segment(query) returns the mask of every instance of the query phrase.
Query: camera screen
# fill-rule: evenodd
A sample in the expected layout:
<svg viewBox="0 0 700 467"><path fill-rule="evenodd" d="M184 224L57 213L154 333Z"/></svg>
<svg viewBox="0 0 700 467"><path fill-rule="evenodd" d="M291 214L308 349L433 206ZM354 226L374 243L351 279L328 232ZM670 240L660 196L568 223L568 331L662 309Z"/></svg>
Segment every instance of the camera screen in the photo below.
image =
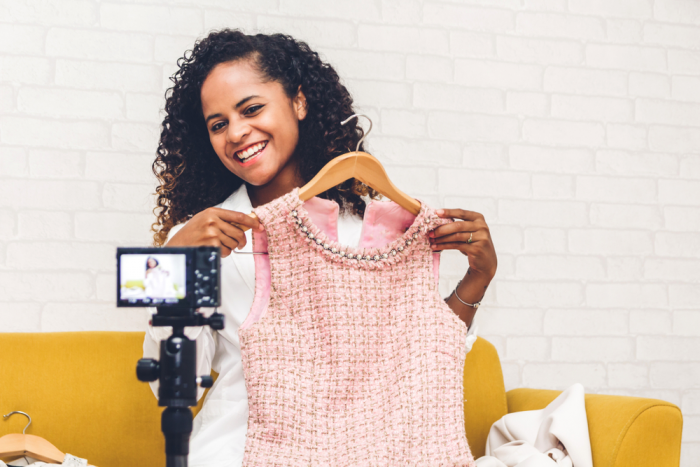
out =
<svg viewBox="0 0 700 467"><path fill-rule="evenodd" d="M119 262L119 302L135 305L158 305L177 304L187 296L186 284L186 267L187 263L185 254L121 254Z"/></svg>

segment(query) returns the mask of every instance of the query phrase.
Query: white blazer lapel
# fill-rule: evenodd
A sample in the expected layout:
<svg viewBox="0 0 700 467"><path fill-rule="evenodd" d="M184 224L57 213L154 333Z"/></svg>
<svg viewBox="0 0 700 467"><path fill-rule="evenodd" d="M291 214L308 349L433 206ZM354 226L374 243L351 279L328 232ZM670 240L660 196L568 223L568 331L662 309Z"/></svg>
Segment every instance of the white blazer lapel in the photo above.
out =
<svg viewBox="0 0 700 467"><path fill-rule="evenodd" d="M232 252L230 256L233 263L237 268L247 287L254 293L255 287L255 267L253 255L249 254L240 254ZM252 205L249 198L245 184L244 184L227 198L224 202L217 206L224 209L241 212L248 215L252 210ZM246 239L246 244L243 249L238 251L244 251L252 252L252 235L251 230L245 231Z"/></svg>

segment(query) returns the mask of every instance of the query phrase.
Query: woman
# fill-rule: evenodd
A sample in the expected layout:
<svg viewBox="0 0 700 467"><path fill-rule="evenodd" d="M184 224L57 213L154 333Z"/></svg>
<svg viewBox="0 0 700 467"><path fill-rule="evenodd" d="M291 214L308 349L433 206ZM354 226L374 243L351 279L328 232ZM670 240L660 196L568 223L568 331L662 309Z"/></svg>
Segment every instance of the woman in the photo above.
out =
<svg viewBox="0 0 700 467"><path fill-rule="evenodd" d="M145 294L148 298L153 299L176 298L176 293L172 279L169 272L164 269L155 258L149 256L146 261L146 267L144 283Z"/></svg>
<svg viewBox="0 0 700 467"><path fill-rule="evenodd" d="M310 181L328 161L355 148L363 133L355 120L342 127L340 122L354 113L351 97L332 67L324 62L305 44L283 35L248 35L228 29L212 33L197 43L192 52L178 61L180 68L172 78L175 84L166 102L166 113L154 171L159 179L157 217L154 227L155 245L178 246L214 245L222 248L222 305L219 311L226 315L226 329L215 332L208 328L189 329L187 334L197 342L198 374L208 374L212 368L220 374L194 424L190 454L190 466L224 467L241 465L244 451L248 409L237 331L247 315L253 300L254 270L252 255L230 254L235 250L251 251L250 231L244 232L232 224L263 230L258 221L248 216L252 208L271 201ZM496 270L497 261L488 228L481 214L458 209L444 209L439 214L457 221L433 230L431 241L433 250L457 249L469 257L470 269L446 303L470 327L477 300L481 299ZM341 214L338 220L338 241L343 245L357 246L365 204L362 197L377 198L377 192L352 179L319 196L338 202ZM168 338L169 330L149 327L144 346L145 357L158 356L158 339Z"/></svg>

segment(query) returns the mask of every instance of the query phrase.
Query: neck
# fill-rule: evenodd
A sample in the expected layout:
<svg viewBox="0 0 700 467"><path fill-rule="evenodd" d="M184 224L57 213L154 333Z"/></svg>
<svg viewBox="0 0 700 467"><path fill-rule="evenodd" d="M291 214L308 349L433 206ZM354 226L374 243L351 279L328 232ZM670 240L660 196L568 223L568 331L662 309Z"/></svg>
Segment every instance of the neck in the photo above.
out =
<svg viewBox="0 0 700 467"><path fill-rule="evenodd" d="M303 185L304 181L300 178L294 165L288 164L270 181L264 185L256 186L247 184L248 194L253 208L266 204L288 193L294 189Z"/></svg>

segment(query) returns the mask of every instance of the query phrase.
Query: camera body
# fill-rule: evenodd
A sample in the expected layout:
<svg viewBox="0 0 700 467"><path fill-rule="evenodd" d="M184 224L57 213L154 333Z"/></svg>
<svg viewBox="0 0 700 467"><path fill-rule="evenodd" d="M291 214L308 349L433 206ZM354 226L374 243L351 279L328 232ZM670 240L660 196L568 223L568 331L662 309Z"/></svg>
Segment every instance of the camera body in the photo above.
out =
<svg viewBox="0 0 700 467"><path fill-rule="evenodd" d="M194 247L130 248L121 247L117 249L117 307L148 307L188 309L194 309L202 307L219 307L221 298L221 256L219 247Z"/></svg>

